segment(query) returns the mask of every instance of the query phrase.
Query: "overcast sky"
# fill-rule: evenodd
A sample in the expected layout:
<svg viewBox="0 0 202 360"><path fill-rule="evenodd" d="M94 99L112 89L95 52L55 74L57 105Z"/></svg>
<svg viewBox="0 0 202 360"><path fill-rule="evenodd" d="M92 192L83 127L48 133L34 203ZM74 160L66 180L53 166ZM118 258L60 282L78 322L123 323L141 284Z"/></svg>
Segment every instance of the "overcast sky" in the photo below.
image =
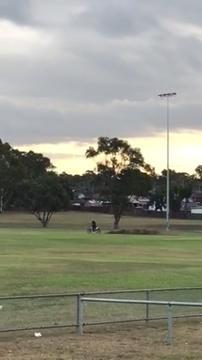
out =
<svg viewBox="0 0 202 360"><path fill-rule="evenodd" d="M177 92L177 97L171 101L171 127L173 131L202 130L202 0L196 0L63 0L0 0L0 122L2 139L16 145L52 143L56 144L61 142L76 141L80 143L90 142L97 137L103 135L131 138L143 136L153 136L165 130L165 102L160 100L157 95L162 92L173 91Z"/></svg>

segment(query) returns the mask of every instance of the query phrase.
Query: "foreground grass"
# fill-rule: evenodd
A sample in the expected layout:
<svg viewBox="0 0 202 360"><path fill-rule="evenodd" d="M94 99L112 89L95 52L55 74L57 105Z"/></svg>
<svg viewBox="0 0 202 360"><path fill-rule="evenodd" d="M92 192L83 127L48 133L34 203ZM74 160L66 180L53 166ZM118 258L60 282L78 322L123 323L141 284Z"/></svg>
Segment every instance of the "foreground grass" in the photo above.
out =
<svg viewBox="0 0 202 360"><path fill-rule="evenodd" d="M33 294L95 290L125 289L167 287L202 287L202 234L194 232L202 227L200 222L175 221L171 224L176 227L172 235L163 234L154 236L132 235L87 234L85 230L93 214L57 214L49 229L41 229L32 216L23 214L4 214L0 219L0 295ZM7 359L60 359L80 359L84 358L95 359L95 353L99 359L122 359L181 360L201 359L201 327L199 323L183 324L174 328L174 345L168 348L164 342L166 331L166 324L162 323L160 327L152 323L140 325L135 324L125 329L121 326L117 331L113 328L107 333L105 328L95 327L89 330L85 328L85 335L81 338L66 334L67 329L59 336L46 336L43 330L43 337L39 339L33 338L33 332L24 334L21 339L9 339L8 334L1 338L0 359ZM76 303L74 298L62 299L19 300L0 300L3 307L1 314L1 329L5 329L53 324L75 323ZM120 307L91 307L85 308L85 320L92 320L132 317L140 311L146 312L144 308L138 308ZM157 219L138 219L123 217L122 224L123 228L144 227L162 229L165 221ZM106 215L95 215L94 217L104 230L110 229L113 217ZM200 292L193 292L190 296L194 301L201 300ZM188 228L190 232L184 233L179 232L179 227L183 227L183 232ZM186 299L183 294L181 300ZM153 313L152 307L149 314Z"/></svg>
<svg viewBox="0 0 202 360"><path fill-rule="evenodd" d="M178 235L174 236L162 235L154 236L126 235L90 234L79 231L68 232L63 229L1 229L0 230L0 295L39 293L68 292L75 291L140 288L202 286L202 235Z"/></svg>

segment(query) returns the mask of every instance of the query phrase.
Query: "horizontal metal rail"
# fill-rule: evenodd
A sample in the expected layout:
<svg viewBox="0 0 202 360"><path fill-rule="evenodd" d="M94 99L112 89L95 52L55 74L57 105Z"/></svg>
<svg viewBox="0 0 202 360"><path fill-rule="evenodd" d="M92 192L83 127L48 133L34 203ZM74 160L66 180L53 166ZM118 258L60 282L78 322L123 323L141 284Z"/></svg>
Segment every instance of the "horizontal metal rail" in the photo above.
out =
<svg viewBox="0 0 202 360"><path fill-rule="evenodd" d="M202 303L194 302L186 302L168 301L148 300L139 300L125 299L97 298L87 297L83 297L82 296L81 301L92 302L115 303L119 303L134 304L142 304L161 305L180 306L187 306L198 307L202 307Z"/></svg>
<svg viewBox="0 0 202 360"><path fill-rule="evenodd" d="M29 327L17 328L13 328L0 330L0 333L13 332L22 331L39 330L54 329L75 327L78 325L74 324L62 324L60 325L54 325L38 326Z"/></svg>
<svg viewBox="0 0 202 360"><path fill-rule="evenodd" d="M147 320L146 318L136 318L134 319L116 320L109 320L97 322L85 322L84 321L83 326L106 325L112 324L127 323L139 322ZM192 314L188 315L173 315L172 318L175 319L184 319L189 318L202 317L202 314ZM162 320L166 320L168 318L165 316L158 316L154 317L150 317L149 320L156 321Z"/></svg>
<svg viewBox="0 0 202 360"><path fill-rule="evenodd" d="M83 291L76 293L66 293L46 294L42 294L22 295L2 296L0 297L0 301L3 300L9 300L28 299L48 298L67 297L73 297L79 295L83 296L94 295L104 295L117 294L138 293L142 293L147 291L152 292L164 292L168 291L172 292L177 291L190 291L201 290L202 292L202 287L186 287L182 288L162 288L144 289L146 288L140 289L131 289L127 290L121 289L122 290L93 291Z"/></svg>
<svg viewBox="0 0 202 360"><path fill-rule="evenodd" d="M187 291L202 290L202 287L185 287L181 288L178 287L174 288L155 288L149 289L151 288L133 289L123 289L117 290L119 289L114 290L96 291L88 291L90 292L84 291L79 294L88 295L94 295L105 294L109 294L128 293L136 293L149 291L150 292L156 292L161 291L159 292L170 291Z"/></svg>
<svg viewBox="0 0 202 360"><path fill-rule="evenodd" d="M6 296L0 297L0 301L9 300L16 300L31 299L35 299L52 298L61 298L70 297L74 297L80 294L76 293L64 294L66 293L62 294L58 294L36 295L28 295ZM81 293L80 295L85 295L85 293Z"/></svg>

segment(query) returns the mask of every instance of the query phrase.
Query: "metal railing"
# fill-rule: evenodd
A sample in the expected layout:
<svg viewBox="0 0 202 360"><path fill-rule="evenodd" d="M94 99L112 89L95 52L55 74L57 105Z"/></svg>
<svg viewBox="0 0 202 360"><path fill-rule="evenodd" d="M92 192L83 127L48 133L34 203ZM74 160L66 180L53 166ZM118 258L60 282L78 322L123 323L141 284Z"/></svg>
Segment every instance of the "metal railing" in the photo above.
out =
<svg viewBox="0 0 202 360"><path fill-rule="evenodd" d="M119 290L111 291L55 294L18 296L4 296L0 297L0 327L0 332L4 332L26 330L72 327L76 328L79 334L81 326L131 322L143 320L145 321L167 319L168 322L168 313L165 315L165 307L172 307L172 318L197 317L202 316L196 309L202 306L202 287L193 287L191 288L178 288ZM85 308L85 322L83 312L84 304L90 303L90 298L93 298L94 305ZM123 303L136 304L136 314L134 314L133 307L129 306L122 307ZM107 308L100 307L100 298L109 304ZM180 308L175 314L173 308ZM181 309L187 306L186 312ZM119 303L122 309L119 309L118 304Z"/></svg>
<svg viewBox="0 0 202 360"><path fill-rule="evenodd" d="M172 313L172 309L174 306L193 307L202 307L202 303L188 302L162 301L140 300L118 299L98 298L88 297L84 297L80 296L78 300L78 310L77 314L78 314L77 320L78 324L77 329L78 327L78 334L81 335L83 334L84 318L84 310L83 306L85 302L101 303L132 304L157 305L156 306L162 305L167 307L167 332L166 341L169 346L172 342L173 334L173 330L172 319L173 321Z"/></svg>

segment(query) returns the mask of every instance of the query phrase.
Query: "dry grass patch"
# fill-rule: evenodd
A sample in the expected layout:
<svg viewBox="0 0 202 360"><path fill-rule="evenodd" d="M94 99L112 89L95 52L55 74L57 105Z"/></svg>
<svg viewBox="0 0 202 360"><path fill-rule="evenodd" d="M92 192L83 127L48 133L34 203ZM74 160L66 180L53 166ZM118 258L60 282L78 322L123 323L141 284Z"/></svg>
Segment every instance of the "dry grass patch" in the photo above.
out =
<svg viewBox="0 0 202 360"><path fill-rule="evenodd" d="M201 338L202 334L201 321L182 321L178 320L174 326L174 341L172 346L165 345L165 338L167 331L165 323L150 323L148 326L142 323L118 326L86 328L85 333L82 337L69 333L66 329L55 332L51 331L44 332L41 338L35 338L32 332L19 335L13 334L9 334L1 336L0 356L1 360L39 360L37 359L56 360L118 360L116 359L130 360L201 360L202 346Z"/></svg>

